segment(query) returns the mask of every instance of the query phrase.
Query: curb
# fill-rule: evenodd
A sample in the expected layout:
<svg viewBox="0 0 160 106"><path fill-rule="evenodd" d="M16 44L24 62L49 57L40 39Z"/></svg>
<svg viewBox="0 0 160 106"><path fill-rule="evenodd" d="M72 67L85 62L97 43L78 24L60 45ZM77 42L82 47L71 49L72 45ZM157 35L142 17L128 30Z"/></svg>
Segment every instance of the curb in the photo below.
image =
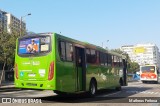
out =
<svg viewBox="0 0 160 106"><path fill-rule="evenodd" d="M131 80L133 81L128 81L128 83L137 82L142 82L139 80Z"/></svg>
<svg viewBox="0 0 160 106"><path fill-rule="evenodd" d="M0 92L7 92L16 91L20 91L21 89L13 87L8 87L10 88L6 87L2 87L4 88L0 88Z"/></svg>

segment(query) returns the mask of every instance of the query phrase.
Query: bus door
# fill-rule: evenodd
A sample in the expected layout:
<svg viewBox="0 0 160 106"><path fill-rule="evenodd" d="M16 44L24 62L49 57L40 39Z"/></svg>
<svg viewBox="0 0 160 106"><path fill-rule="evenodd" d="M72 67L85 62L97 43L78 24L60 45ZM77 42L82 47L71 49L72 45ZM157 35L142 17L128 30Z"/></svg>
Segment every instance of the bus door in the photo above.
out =
<svg viewBox="0 0 160 106"><path fill-rule="evenodd" d="M86 61L85 56L85 49L84 48L76 47L75 48L75 60L76 64L75 62L76 66L76 71L75 69L76 73L76 90L79 91L85 91L86 89L86 63L85 59Z"/></svg>
<svg viewBox="0 0 160 106"><path fill-rule="evenodd" d="M123 65L123 75L122 73L123 77L122 78L124 79L120 80L123 82L120 82L122 86L127 86L127 61L124 59L122 59Z"/></svg>

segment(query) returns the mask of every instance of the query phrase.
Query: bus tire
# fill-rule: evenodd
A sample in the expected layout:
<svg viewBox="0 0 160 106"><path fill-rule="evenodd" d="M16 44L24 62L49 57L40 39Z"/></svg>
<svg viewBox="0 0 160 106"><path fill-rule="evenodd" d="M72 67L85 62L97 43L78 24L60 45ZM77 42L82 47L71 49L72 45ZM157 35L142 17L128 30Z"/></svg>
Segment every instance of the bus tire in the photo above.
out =
<svg viewBox="0 0 160 106"><path fill-rule="evenodd" d="M154 81L154 84L158 84L158 81Z"/></svg>
<svg viewBox="0 0 160 106"><path fill-rule="evenodd" d="M142 81L142 83L146 83L146 81Z"/></svg>
<svg viewBox="0 0 160 106"><path fill-rule="evenodd" d="M66 96L67 94L67 93L59 91L52 91L55 93L59 96Z"/></svg>
<svg viewBox="0 0 160 106"><path fill-rule="evenodd" d="M122 89L122 87L120 86L118 87L116 87L116 91L121 91Z"/></svg>
<svg viewBox="0 0 160 106"><path fill-rule="evenodd" d="M89 88L89 95L90 97L94 97L96 95L97 89L97 85L95 80L91 80Z"/></svg>
<svg viewBox="0 0 160 106"><path fill-rule="evenodd" d="M123 86L124 85L123 82L122 76L119 81L120 85Z"/></svg>

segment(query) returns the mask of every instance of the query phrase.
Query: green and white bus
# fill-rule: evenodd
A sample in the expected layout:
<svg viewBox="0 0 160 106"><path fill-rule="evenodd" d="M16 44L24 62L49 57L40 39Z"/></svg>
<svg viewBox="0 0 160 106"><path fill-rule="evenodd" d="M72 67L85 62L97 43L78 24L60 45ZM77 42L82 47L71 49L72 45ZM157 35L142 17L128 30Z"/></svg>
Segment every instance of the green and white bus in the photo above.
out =
<svg viewBox="0 0 160 106"><path fill-rule="evenodd" d="M53 90L56 94L68 93L89 92L90 95L95 95L96 91L100 89L115 88L120 91L122 85L126 85L126 63L125 58L123 55L115 53L94 45L76 40L54 33L41 33L39 34L27 35L17 39L16 43L15 64L15 86L18 88L42 89Z"/></svg>

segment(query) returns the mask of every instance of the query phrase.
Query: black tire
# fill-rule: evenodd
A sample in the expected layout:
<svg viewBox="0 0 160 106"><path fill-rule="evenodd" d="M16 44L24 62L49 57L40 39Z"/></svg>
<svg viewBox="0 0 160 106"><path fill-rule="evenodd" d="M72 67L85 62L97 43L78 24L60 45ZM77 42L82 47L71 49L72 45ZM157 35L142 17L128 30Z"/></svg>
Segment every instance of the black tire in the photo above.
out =
<svg viewBox="0 0 160 106"><path fill-rule="evenodd" d="M117 92L118 91L121 91L121 86L123 86L123 79L121 77L119 80L119 86L115 88Z"/></svg>
<svg viewBox="0 0 160 106"><path fill-rule="evenodd" d="M91 80L89 90L89 95L90 97L94 97L96 94L97 90L97 86L95 81L93 80Z"/></svg>
<svg viewBox="0 0 160 106"><path fill-rule="evenodd" d="M154 81L154 84L158 84L158 81Z"/></svg>
<svg viewBox="0 0 160 106"><path fill-rule="evenodd" d="M52 91L55 93L59 96L66 96L67 94L68 93L57 91Z"/></svg>
<svg viewBox="0 0 160 106"><path fill-rule="evenodd" d="M116 86L116 91L121 91L122 90L121 86L117 87Z"/></svg>
<svg viewBox="0 0 160 106"><path fill-rule="evenodd" d="M124 79L120 78L119 82L122 87L124 85L123 80Z"/></svg>

